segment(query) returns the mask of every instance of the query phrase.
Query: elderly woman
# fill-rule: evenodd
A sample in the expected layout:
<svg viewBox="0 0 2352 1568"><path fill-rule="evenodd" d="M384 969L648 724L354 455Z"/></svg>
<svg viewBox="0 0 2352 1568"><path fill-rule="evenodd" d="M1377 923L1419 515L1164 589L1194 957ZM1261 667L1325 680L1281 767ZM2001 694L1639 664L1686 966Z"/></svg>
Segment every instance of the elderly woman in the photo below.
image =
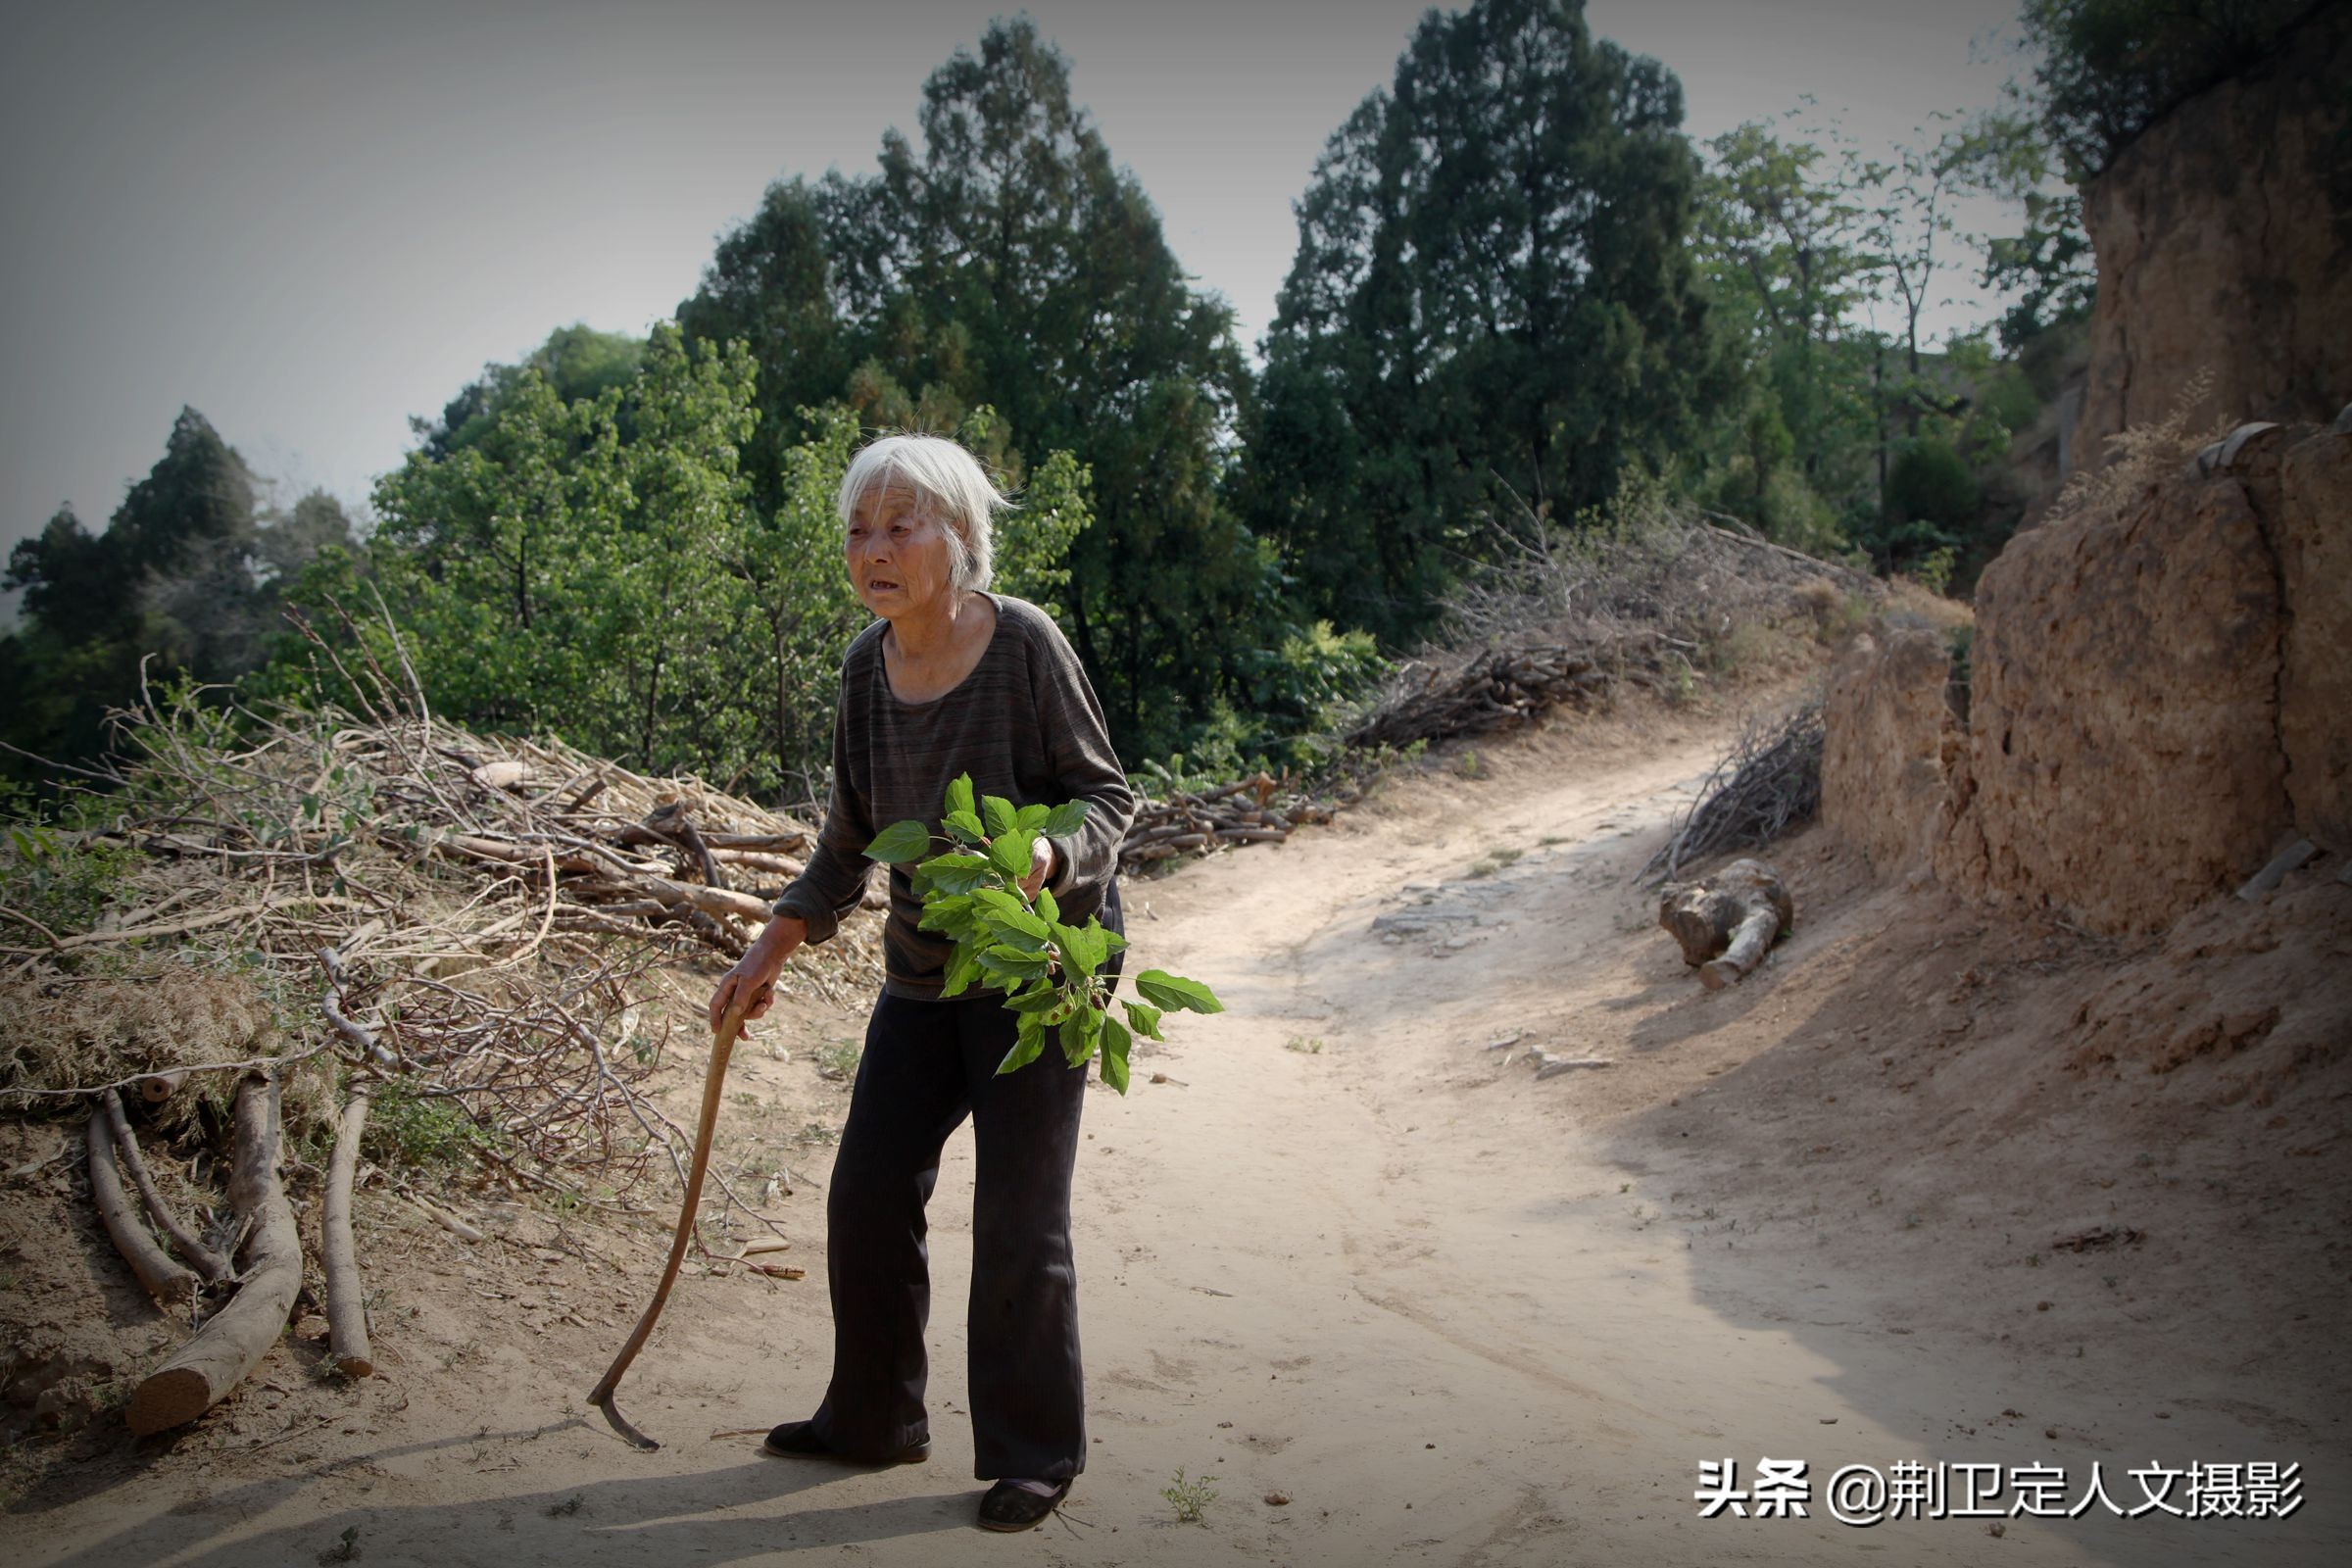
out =
<svg viewBox="0 0 2352 1568"><path fill-rule="evenodd" d="M1015 1042L1017 1018L993 991L941 999L950 942L917 926L922 909L905 865L892 865L885 946L887 980L871 1015L827 1198L827 1268L836 1342L830 1384L812 1418L777 1426L764 1445L769 1452L894 1464L928 1457L925 1330L929 1303L925 1212L947 1136L970 1115L977 1156L968 1331L969 1398L977 1477L996 1481L980 1504L981 1526L1024 1530L1051 1514L1085 1464L1087 1450L1070 1235L1070 1190L1086 1076L1053 1053L1005 1077L995 1070ZM713 1028L738 994L753 996L747 1018L765 1013L780 967L803 942L822 942L859 902L869 864L860 854L882 826L909 817L936 824L947 787L959 773L1018 806L1083 800L1091 807L1079 831L1039 841L1027 891L1051 885L1064 921L1123 929L1114 871L1135 804L1082 667L1053 618L1023 600L990 593L992 514L1009 505L969 454L949 439L900 435L875 440L855 457L839 492L846 566L859 600L880 619L854 638L844 658L828 813L805 871L776 901L774 916L710 1000Z"/></svg>

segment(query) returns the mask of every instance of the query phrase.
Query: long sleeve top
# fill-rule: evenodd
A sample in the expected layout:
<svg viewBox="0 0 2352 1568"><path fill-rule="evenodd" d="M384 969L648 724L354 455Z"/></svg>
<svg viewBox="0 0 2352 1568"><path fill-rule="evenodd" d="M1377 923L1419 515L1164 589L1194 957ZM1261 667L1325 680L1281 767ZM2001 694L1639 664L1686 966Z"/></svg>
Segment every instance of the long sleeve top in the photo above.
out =
<svg viewBox="0 0 2352 1568"><path fill-rule="evenodd" d="M845 656L833 746L833 779L826 816L805 870L778 898L773 909L805 919L809 943L826 941L861 898L870 865L861 852L883 827L912 817L938 831L947 786L968 771L977 794L1004 796L1016 807L1083 800L1091 808L1077 832L1054 840L1056 867L1049 883L1066 923L1081 924L1103 906L1137 804L1108 738L1102 709L1076 656L1054 619L1026 600L991 594L999 617L989 644L972 671L954 690L926 703L904 702L890 688L881 647L888 623L879 620L855 637ZM918 1000L938 1000L953 944L939 933L918 930L922 903L911 888L911 863L890 866L890 904L885 929L886 991Z"/></svg>

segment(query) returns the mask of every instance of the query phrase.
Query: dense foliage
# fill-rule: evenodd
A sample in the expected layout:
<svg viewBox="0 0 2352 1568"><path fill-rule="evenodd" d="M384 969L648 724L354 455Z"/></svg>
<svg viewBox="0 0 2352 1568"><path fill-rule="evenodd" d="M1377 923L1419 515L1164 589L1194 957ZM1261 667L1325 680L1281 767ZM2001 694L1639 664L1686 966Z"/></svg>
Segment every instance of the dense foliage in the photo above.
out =
<svg viewBox="0 0 2352 1568"><path fill-rule="evenodd" d="M821 797L840 652L864 615L844 579L833 495L855 447L877 427L956 433L1021 500L1000 530L998 587L1048 606L1082 654L1127 761L1188 778L1308 761L1335 718L1437 619L1449 588L1508 558L1534 526L1586 527L1628 480L1666 488L1770 539L1965 586L2024 510L2014 444L2051 441L2051 406L2080 358L2092 274L2073 187L2174 101L2272 49L2307 7L2277 0L2026 0L2022 28L2038 55L2025 112L1929 121L1908 144L1868 159L1818 117L1784 116L1692 144L1673 74L1591 33L1581 0L1481 0L1419 22L1390 76L1335 129L1298 205L1298 244L1253 376L1224 302L1188 279L1149 199L1075 94L1070 64L1027 18L996 22L921 83L916 138L887 133L870 173L786 174L716 247L694 294L646 338L571 325L459 389L376 488L367 536L323 494L284 506L192 409L101 533L64 509L7 563L24 619L0 644L7 779L103 753L106 710L166 671L234 685L249 698L337 695L328 650L411 662L441 710L476 728L553 732L587 750L792 802ZM1926 314L1966 266L2010 293L1997 336L1925 341ZM2015 233L1963 233L1960 199L1990 192L2020 216Z"/></svg>
<svg viewBox="0 0 2352 1568"><path fill-rule="evenodd" d="M773 503L782 452L806 433L801 410L844 400L869 424L951 429L981 404L995 411L982 451L1019 483L1030 456L1065 450L1090 472L1097 527L1077 538L1061 602L1066 628L1093 675L1123 750L1134 756L1184 744L1246 680L1247 654L1297 630L1279 615L1275 559L1236 521L1221 493L1225 439L1249 379L1224 303L1192 288L1135 176L1116 167L1092 118L1072 97L1068 63L1026 18L995 24L923 84L920 152L895 131L885 137L874 175L779 182L748 223L724 238L700 289L678 312L690 335L749 343L760 368L764 439L750 467L756 497Z"/></svg>
<svg viewBox="0 0 2352 1568"><path fill-rule="evenodd" d="M2257 64L2275 52L2296 24L2323 11L2330 0L2025 0L2021 21L2028 43L2040 57L2034 73L2035 94L2047 131L2078 179L2094 176L2152 122L2185 99Z"/></svg>
<svg viewBox="0 0 2352 1568"><path fill-rule="evenodd" d="M1662 67L1592 36L1579 6L1556 0L1486 0L1457 14L1429 13L1412 37L1389 88L1372 93L1332 138L1298 206L1301 241L1265 346L1266 368L1248 433L1247 492L1251 520L1288 549L1302 591L1318 612L1396 638L1420 629L1461 561L1484 551L1495 510L1521 506L1563 518L1605 498L1628 464L1663 465L1723 394L1687 241L1699 166L1680 127L1682 90Z"/></svg>
<svg viewBox="0 0 2352 1568"><path fill-rule="evenodd" d="M175 667L198 669L215 680L231 680L258 667L276 628L282 588L321 552L349 544L350 523L333 497L313 492L286 509L271 503L243 460L197 411L183 408L153 469L132 487L105 529L93 535L70 507L59 510L41 532L15 545L0 586L23 591L24 623L0 640L0 687L9 697L0 716L0 778L30 785L53 777L25 753L72 762L100 756L107 746L106 712L137 698L143 665L157 675Z"/></svg>

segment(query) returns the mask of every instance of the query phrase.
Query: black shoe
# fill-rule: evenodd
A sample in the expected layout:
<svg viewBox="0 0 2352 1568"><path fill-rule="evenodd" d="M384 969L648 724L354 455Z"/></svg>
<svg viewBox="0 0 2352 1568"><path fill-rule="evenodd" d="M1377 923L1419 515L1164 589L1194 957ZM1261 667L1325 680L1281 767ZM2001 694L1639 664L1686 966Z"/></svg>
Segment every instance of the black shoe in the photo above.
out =
<svg viewBox="0 0 2352 1568"><path fill-rule="evenodd" d="M828 1458L850 1463L868 1463L889 1465L926 1462L929 1456L929 1439L922 1439L891 1455L875 1460L862 1460L835 1452L817 1435L810 1420L786 1422L771 1430L762 1446L764 1451L776 1456Z"/></svg>
<svg viewBox="0 0 2352 1568"><path fill-rule="evenodd" d="M1050 1495L1040 1495L1008 1480L1000 1480L993 1485L981 1501L977 1522L981 1528L1001 1532L1017 1532L1033 1528L1054 1512L1069 1492L1071 1483L1064 1479Z"/></svg>

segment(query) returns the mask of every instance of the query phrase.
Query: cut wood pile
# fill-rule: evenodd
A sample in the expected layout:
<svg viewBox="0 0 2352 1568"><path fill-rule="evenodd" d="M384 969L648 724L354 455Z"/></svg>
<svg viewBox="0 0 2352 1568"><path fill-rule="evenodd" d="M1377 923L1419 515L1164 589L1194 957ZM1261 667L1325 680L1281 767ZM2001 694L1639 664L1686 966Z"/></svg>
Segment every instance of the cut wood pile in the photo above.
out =
<svg viewBox="0 0 2352 1568"><path fill-rule="evenodd" d="M1562 706L1584 704L1604 693L1620 678L1654 685L1655 657L1630 661L1620 655L1605 662L1594 651L1553 644L1485 649L1457 667L1443 662L1412 661L1393 680L1390 693L1373 716L1347 735L1348 746L1402 748L1416 742L1478 736L1517 727Z"/></svg>
<svg viewBox="0 0 2352 1568"><path fill-rule="evenodd" d="M1532 523L1502 541L1502 561L1468 577L1449 597L1440 639L1394 672L1364 717L1345 736L1350 748L1403 747L1488 734L1527 724L1557 708L1590 706L1625 683L1654 689L1690 672L1693 659L1742 626L1823 614L1848 595L1874 603L1886 593L1876 578L1690 514L1661 500L1628 500L1618 524L1573 532Z"/></svg>
<svg viewBox="0 0 2352 1568"><path fill-rule="evenodd" d="M354 1188L393 1193L461 1236L467 1227L426 1197L404 1137L427 1136L485 1201L536 1194L566 1206L622 1214L659 1211L636 1187L680 1172L689 1138L648 1093L679 1010L663 961L699 953L739 954L808 848L808 827L691 779L649 778L558 745L489 741L434 718L416 687L367 670L357 710L255 712L241 735L192 693L154 698L117 718L124 763L79 810L80 830L19 824L0 848L0 1110L74 1118L91 1205L134 1277L160 1307L197 1330L133 1392L125 1414L134 1432L159 1431L198 1416L236 1384L282 1332L305 1274L305 1243L286 1183L299 1170L338 1367L361 1376L372 1366L351 1218ZM880 975L874 919L861 919L792 966L778 984L843 1001L870 994ZM715 1202L772 1228L714 1169Z"/></svg>
<svg viewBox="0 0 2352 1568"><path fill-rule="evenodd" d="M1313 799L1292 780L1278 780L1262 772L1222 786L1198 791L1170 788L1160 797L1143 799L1120 851L1120 867L1124 872L1182 856L1204 854L1216 848L1284 841L1298 824L1330 821L1336 806Z"/></svg>
<svg viewBox="0 0 2352 1568"><path fill-rule="evenodd" d="M1715 523L1661 500L1635 498L1616 525L1574 532L1531 522L1502 542L1503 562L1472 575L1450 595L1440 637L1393 670L1354 721L1342 727L1335 756L1316 780L1251 778L1187 792L1161 776L1157 798L1145 801L1121 852L1121 867L1130 871L1186 855L1284 839L1296 823L1324 820L1360 794L1353 775L1397 751L1514 730L1558 710L1604 703L1622 684L1659 690L1717 640L1745 625L1797 618L1818 622L1848 597L1875 605L1886 587L1869 575ZM1673 861L1765 842L1811 816L1818 801L1821 729L1817 703L1769 735L1751 736L1726 764L1671 847Z"/></svg>
<svg viewBox="0 0 2352 1568"><path fill-rule="evenodd" d="M1740 848L1760 848L1813 818L1820 807L1824 731L1823 703L1817 695L1777 717L1748 722L1731 751L1712 769L1688 808L1674 822L1664 843L1637 876L1637 881L1674 878L1683 864Z"/></svg>

